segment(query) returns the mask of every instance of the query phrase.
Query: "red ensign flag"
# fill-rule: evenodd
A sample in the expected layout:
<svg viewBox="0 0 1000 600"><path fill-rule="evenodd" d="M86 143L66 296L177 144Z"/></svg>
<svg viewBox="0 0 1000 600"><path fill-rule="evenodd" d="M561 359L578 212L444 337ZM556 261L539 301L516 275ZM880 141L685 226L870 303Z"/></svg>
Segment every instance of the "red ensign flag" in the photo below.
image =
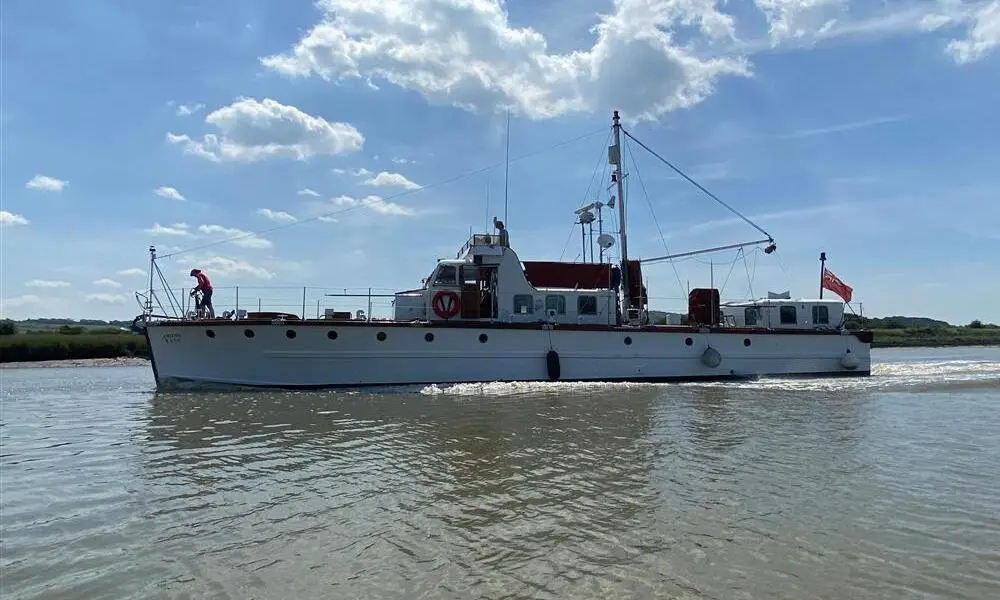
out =
<svg viewBox="0 0 1000 600"><path fill-rule="evenodd" d="M835 275L831 271L824 269L822 280L822 287L835 293L844 299L845 302L850 302L852 297L852 288L843 282Z"/></svg>

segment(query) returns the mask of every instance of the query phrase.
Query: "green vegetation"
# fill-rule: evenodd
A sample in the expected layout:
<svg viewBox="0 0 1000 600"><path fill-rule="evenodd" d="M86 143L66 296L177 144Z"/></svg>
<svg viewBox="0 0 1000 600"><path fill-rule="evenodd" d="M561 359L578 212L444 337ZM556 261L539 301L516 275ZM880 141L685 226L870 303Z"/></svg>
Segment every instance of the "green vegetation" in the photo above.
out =
<svg viewBox="0 0 1000 600"><path fill-rule="evenodd" d="M103 321L76 322L64 319L48 319L47 322L31 321L16 322L9 320L0 321L0 363L101 358L148 357L148 348L145 337L120 329L117 322L110 324Z"/></svg>
<svg viewBox="0 0 1000 600"><path fill-rule="evenodd" d="M864 318L864 327L873 331L874 335L873 347L929 347L991 345L1000 345L1000 326L976 320L964 326L955 326L943 321L916 317L891 316L883 318ZM852 315L847 318L847 326L852 329L857 329L861 326L859 318Z"/></svg>

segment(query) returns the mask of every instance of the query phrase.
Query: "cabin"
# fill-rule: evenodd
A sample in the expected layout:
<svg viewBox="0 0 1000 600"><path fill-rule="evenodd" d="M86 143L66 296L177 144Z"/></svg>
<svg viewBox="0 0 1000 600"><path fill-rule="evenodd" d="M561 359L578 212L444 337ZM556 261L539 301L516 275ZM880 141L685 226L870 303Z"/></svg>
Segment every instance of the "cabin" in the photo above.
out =
<svg viewBox="0 0 1000 600"><path fill-rule="evenodd" d="M773 329L803 329L838 328L842 325L844 317L844 303L836 300L811 299L768 298L748 301L722 303L720 307L721 316L725 324L738 327L759 327Z"/></svg>
<svg viewBox="0 0 1000 600"><path fill-rule="evenodd" d="M500 234L474 234L463 246L456 258L440 260L420 288L395 293L394 316L396 320L463 321L497 321L515 323L541 322L571 324L617 325L622 321L618 295L622 280L620 267L605 263L580 263L535 261L522 262L510 246L506 230L501 229ZM641 285L641 270L638 261L629 261L630 317L640 318L645 312L647 300L645 287Z"/></svg>

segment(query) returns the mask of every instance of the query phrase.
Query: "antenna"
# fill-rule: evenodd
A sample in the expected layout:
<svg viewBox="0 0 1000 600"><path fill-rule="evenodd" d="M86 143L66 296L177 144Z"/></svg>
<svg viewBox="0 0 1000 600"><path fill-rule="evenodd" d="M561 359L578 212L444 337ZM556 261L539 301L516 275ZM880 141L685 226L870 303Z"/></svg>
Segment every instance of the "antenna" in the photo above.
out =
<svg viewBox="0 0 1000 600"><path fill-rule="evenodd" d="M490 217L490 212L489 208L490 204L490 183L489 176L487 176L486 197L486 211L487 225L487 229L489 229Z"/></svg>
<svg viewBox="0 0 1000 600"><path fill-rule="evenodd" d="M506 142L505 165L505 176L504 199L504 224L508 222L507 206L508 202L508 186L509 164L510 129L510 108L507 109Z"/></svg>

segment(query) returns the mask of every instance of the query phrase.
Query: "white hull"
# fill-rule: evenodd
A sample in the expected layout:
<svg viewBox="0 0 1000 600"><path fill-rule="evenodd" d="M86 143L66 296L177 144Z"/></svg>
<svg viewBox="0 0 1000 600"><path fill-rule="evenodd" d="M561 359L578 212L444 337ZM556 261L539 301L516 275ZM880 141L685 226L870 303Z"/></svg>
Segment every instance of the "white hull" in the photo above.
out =
<svg viewBox="0 0 1000 600"><path fill-rule="evenodd" d="M368 324L337 325L322 323L201 322L180 324L150 323L147 331L157 384L164 387L178 382L273 387L339 387L508 381L550 381L550 349L558 353L558 377L562 381L657 381L798 375L823 376L870 374L870 346L851 333L811 332L700 332L694 329L658 328L596 330L487 327L436 327L432 325ZM709 346L718 351L718 365L704 356Z"/></svg>

